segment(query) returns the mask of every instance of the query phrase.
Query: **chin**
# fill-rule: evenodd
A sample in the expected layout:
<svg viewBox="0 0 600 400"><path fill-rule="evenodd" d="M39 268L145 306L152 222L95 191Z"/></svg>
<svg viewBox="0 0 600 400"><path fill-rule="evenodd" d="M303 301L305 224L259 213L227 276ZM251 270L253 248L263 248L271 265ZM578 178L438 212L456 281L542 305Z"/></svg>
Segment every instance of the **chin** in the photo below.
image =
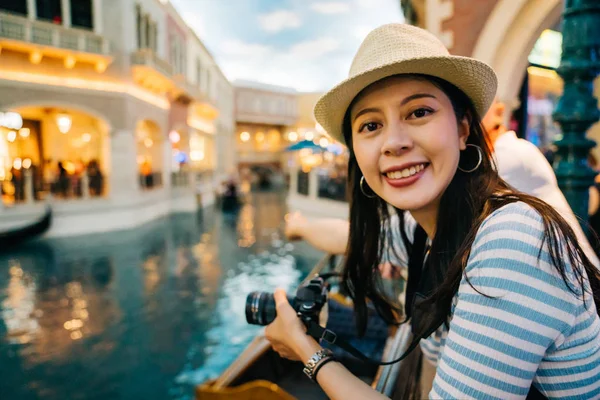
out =
<svg viewBox="0 0 600 400"><path fill-rule="evenodd" d="M426 198L421 195L419 196L400 196L396 195L388 200L384 199L390 204L395 207L402 210L409 211L417 211L425 208L432 203L432 199ZM409 199L407 197L413 197Z"/></svg>

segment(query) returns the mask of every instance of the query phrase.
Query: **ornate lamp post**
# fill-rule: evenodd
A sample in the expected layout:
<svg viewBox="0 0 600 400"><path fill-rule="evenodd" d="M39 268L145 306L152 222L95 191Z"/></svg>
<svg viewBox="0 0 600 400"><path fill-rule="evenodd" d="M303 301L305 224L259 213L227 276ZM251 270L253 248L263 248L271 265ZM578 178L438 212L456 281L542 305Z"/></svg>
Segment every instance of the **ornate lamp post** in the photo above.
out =
<svg viewBox="0 0 600 400"><path fill-rule="evenodd" d="M586 139L586 131L600 119L597 101L593 94L595 77L600 73L600 0L566 0L563 15L563 28L562 59L557 71L564 81L564 92L558 103L553 115L554 120L561 126L563 138L555 143L558 149L554 167L559 185L576 215L587 220L589 195L587 190L593 184L595 173L587 164L588 151L595 146L596 142Z"/></svg>

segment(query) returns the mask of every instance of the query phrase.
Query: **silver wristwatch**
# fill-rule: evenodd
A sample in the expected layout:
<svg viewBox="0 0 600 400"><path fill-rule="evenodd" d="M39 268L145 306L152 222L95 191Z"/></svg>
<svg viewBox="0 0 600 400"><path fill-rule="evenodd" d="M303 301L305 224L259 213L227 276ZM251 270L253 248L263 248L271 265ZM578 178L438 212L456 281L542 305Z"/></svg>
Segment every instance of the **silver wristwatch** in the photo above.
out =
<svg viewBox="0 0 600 400"><path fill-rule="evenodd" d="M303 371L311 380L314 380L314 376L315 368L320 362L326 358L333 357L333 352L328 349L321 349L314 353L304 366Z"/></svg>

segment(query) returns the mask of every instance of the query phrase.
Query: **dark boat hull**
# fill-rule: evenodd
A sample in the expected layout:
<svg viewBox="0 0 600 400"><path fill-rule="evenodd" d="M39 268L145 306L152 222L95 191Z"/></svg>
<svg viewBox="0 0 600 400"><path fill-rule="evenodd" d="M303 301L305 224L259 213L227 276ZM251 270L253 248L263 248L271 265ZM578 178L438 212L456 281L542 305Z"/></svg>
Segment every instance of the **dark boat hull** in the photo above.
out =
<svg viewBox="0 0 600 400"><path fill-rule="evenodd" d="M4 232L0 232L0 250L7 250L25 241L41 235L45 233L50 228L52 220L52 210L48 205L43 217L29 225L9 230Z"/></svg>

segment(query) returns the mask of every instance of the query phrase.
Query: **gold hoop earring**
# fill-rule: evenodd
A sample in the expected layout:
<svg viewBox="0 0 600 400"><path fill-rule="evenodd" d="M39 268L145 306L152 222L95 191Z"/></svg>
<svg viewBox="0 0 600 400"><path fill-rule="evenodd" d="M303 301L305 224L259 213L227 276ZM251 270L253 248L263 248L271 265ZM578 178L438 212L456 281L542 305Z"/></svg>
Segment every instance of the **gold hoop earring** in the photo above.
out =
<svg viewBox="0 0 600 400"><path fill-rule="evenodd" d="M472 169L466 170L460 167L460 164L458 167L459 170L465 173L471 173L478 169L480 166L482 162L483 158L483 153L482 148L478 146L473 144L467 144L466 147L470 146L476 148L476 149L478 153L478 161L477 163Z"/></svg>
<svg viewBox="0 0 600 400"><path fill-rule="evenodd" d="M359 184L360 190L365 197L369 198L373 198L377 197L375 194L371 195L367 194L367 192L365 191L363 186L365 178L362 176Z"/></svg>

